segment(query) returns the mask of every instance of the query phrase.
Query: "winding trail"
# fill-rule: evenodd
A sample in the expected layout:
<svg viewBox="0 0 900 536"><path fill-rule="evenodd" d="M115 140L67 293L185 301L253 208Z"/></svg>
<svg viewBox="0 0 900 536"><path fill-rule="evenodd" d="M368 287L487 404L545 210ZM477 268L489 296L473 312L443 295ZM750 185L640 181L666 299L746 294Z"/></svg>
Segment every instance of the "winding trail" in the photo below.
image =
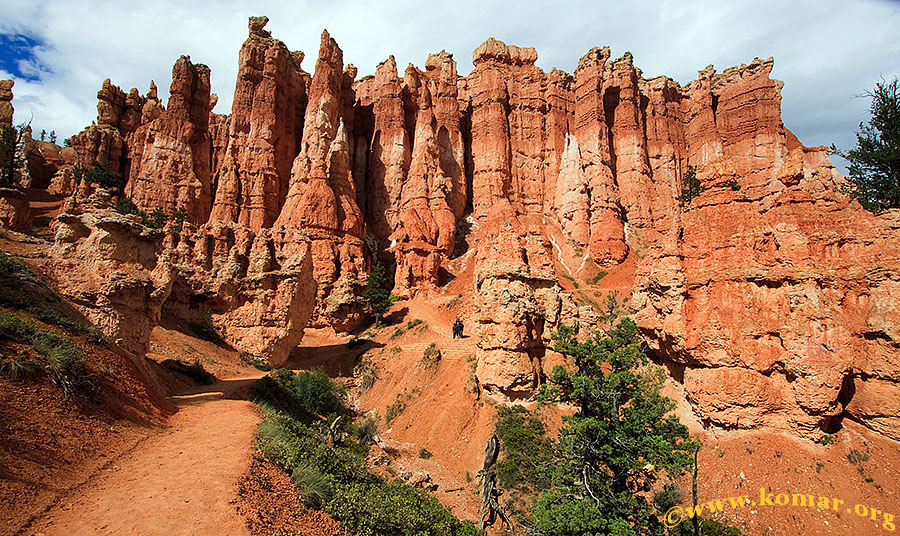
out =
<svg viewBox="0 0 900 536"><path fill-rule="evenodd" d="M171 417L167 428L148 437L129 452L111 461L82 485L60 500L20 534L39 535L158 535L162 536L212 534L249 535L245 522L235 509L238 482L250 465L253 449L253 440L260 418L253 403L240 399L259 375L223 380L192 394L170 397L180 410Z"/></svg>

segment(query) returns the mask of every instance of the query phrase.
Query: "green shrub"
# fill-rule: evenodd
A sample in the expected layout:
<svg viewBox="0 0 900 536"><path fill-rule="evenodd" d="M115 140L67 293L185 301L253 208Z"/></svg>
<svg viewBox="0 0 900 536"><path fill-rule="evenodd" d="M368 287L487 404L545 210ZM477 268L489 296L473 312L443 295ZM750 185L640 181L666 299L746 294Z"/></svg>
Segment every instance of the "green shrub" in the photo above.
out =
<svg viewBox="0 0 900 536"><path fill-rule="evenodd" d="M0 252L0 278L6 279L12 276L20 274L30 274L30 271L22 261L14 257L3 252Z"/></svg>
<svg viewBox="0 0 900 536"><path fill-rule="evenodd" d="M351 435L359 442L365 445L371 445L374 441L375 437L377 434L377 421L372 418L368 418L357 424L351 425L350 430Z"/></svg>
<svg viewBox="0 0 900 536"><path fill-rule="evenodd" d="M85 357L86 351L72 340L66 337L62 337L54 333L42 331L32 337L32 345L35 351L44 357L51 372L54 382L62 388L65 396L71 397L80 392L89 395L94 394L96 390L92 380L93 375L87 367Z"/></svg>
<svg viewBox="0 0 900 536"><path fill-rule="evenodd" d="M118 201L116 205L116 211L124 215L128 215L132 214L137 215L142 215L142 211L139 210L137 206L130 197L124 197Z"/></svg>
<svg viewBox="0 0 900 536"><path fill-rule="evenodd" d="M298 419L304 420L310 417L310 412L325 416L341 414L345 412L344 400L345 390L342 385L330 379L320 367L312 372L295 373L285 369L277 369L255 383L252 390L255 399L266 402L278 409Z"/></svg>
<svg viewBox="0 0 900 536"><path fill-rule="evenodd" d="M420 451L419 454L419 458L424 459L429 459L433 457L433 453L431 453L428 449L423 447Z"/></svg>
<svg viewBox="0 0 900 536"><path fill-rule="evenodd" d="M664 513L681 502L682 498L682 493L678 487L671 483L666 483L662 488L654 494L654 504L660 512Z"/></svg>
<svg viewBox="0 0 900 536"><path fill-rule="evenodd" d="M322 508L334 495L333 483L331 478L327 475L322 473L319 469L308 462L301 462L293 468L291 478L304 503L308 506L318 509Z"/></svg>
<svg viewBox="0 0 900 536"><path fill-rule="evenodd" d="M202 320L198 323L193 323L189 324L189 328L193 331L198 338L215 344L219 344L223 342L221 337L217 331L212 319L210 311L206 311Z"/></svg>
<svg viewBox="0 0 900 536"><path fill-rule="evenodd" d="M71 397L79 393L92 394L96 391L92 381L92 375L87 367L85 359L85 351L73 340L50 331L42 330L30 322L15 314L0 310L0 338L31 345L35 352L42 356L45 360L55 383L62 387L65 395Z"/></svg>
<svg viewBox="0 0 900 536"><path fill-rule="evenodd" d="M865 462L869 460L868 454L862 452L856 449L851 449L847 456L847 460L852 464L856 465L860 465Z"/></svg>
<svg viewBox="0 0 900 536"><path fill-rule="evenodd" d="M393 301L389 290L391 286L389 282L385 267L381 262L377 262L370 273L365 291L363 292L362 297L366 300L368 312L374 315L377 321L380 322L382 317L392 305Z"/></svg>
<svg viewBox="0 0 900 536"><path fill-rule="evenodd" d="M588 280L587 283L591 285L595 285L596 284L607 275L608 275L608 272L606 271L601 270L593 277Z"/></svg>
<svg viewBox="0 0 900 536"><path fill-rule="evenodd" d="M437 367L441 359L442 355L435 343L431 343L423 352L423 356L420 362L424 368L431 370Z"/></svg>
<svg viewBox="0 0 900 536"><path fill-rule="evenodd" d="M145 217L143 224L152 229L162 229L168 221L168 217L161 209L157 207L150 214Z"/></svg>
<svg viewBox="0 0 900 536"><path fill-rule="evenodd" d="M355 426L342 419L325 422L310 415L323 413L339 404L338 410L346 415L347 410L343 406L343 390L320 370L297 374L280 368L257 382L253 389L255 399L261 405L264 418L257 432L257 448L271 461L289 472L304 501L310 506L320 507L337 519L345 532L361 536L389 535L408 536L485 535L469 523L460 523L433 497L403 482L388 483L368 470L366 460L376 423L371 418ZM332 442L331 426L339 428Z"/></svg>
<svg viewBox="0 0 900 536"><path fill-rule="evenodd" d="M681 193L681 195L676 198L678 200L681 207L686 207L690 205L693 199L699 196L703 190L702 186L696 175L696 170L694 166L689 165L683 179L683 187Z"/></svg>
<svg viewBox="0 0 900 536"><path fill-rule="evenodd" d="M31 341L31 338L41 331L38 328L18 315L0 310L0 339L4 339L22 343L27 343Z"/></svg>
<svg viewBox="0 0 900 536"><path fill-rule="evenodd" d="M176 233L180 233L183 229L183 225L188 215L186 210L183 206L178 208L175 212L172 217L174 224L173 228Z"/></svg>
<svg viewBox="0 0 900 536"><path fill-rule="evenodd" d="M86 168L76 167L74 171L75 182L79 185L82 179L91 184L96 184L102 187L115 190L120 190L124 185L124 177L119 173L106 169L106 164L96 160L92 160L90 166Z"/></svg>
<svg viewBox="0 0 900 536"><path fill-rule="evenodd" d="M244 352L240 352L239 357L242 361L248 365L253 367L261 371L267 372L273 369L265 362L259 358L251 354Z"/></svg>
<svg viewBox="0 0 900 536"><path fill-rule="evenodd" d="M413 319L415 320L410 320L407 324L407 330L410 330L419 325L423 324L423 321L420 319Z"/></svg>
<svg viewBox="0 0 900 536"><path fill-rule="evenodd" d="M325 509L339 520L345 531L360 536L408 535L413 536L464 536L485 534L470 523L462 523L454 517L433 497L403 482L395 481L390 483L364 484L354 483L338 486L336 496Z"/></svg>
<svg viewBox="0 0 900 536"><path fill-rule="evenodd" d="M406 408L406 402L398 397L393 403L386 407L385 414L385 425L390 426L391 422L399 416Z"/></svg>

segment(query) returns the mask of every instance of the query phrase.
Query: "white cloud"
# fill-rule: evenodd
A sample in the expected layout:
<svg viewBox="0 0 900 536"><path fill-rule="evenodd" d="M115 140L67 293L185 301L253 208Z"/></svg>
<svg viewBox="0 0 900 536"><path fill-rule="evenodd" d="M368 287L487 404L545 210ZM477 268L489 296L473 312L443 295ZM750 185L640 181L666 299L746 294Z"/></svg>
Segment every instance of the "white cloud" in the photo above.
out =
<svg viewBox="0 0 900 536"><path fill-rule="evenodd" d="M852 145L857 124L866 118L867 100L852 98L873 86L878 79L899 76L900 39L895 38L900 22L900 3L885 1L733 1L714 4L704 1L621 2L617 1L500 2L489 0L428 3L398 1L376 4L345 0L286 2L207 1L187 2L171 0L137 3L3 0L13 6L5 10L0 32L28 34L44 42L24 68L38 81L17 80L14 90L18 121L34 115L35 131L56 129L61 138L77 132L96 117L96 91L106 77L126 90L136 86L144 93L151 79L156 80L162 98L166 98L173 63L182 53L211 67L213 90L220 96L217 113L230 110L239 49L246 36L247 16L265 14L272 19L267 28L293 50L306 51L305 70L313 70L321 30L326 27L343 49L345 62L357 65L361 75L372 73L377 64L393 53L402 71L409 61L421 67L429 53L445 49L455 55L462 75L471 69L471 51L490 35L513 44L537 48L542 69L557 67L572 72L579 58L593 46L610 45L616 57L629 49L647 77L665 74L684 84L696 76L696 72L712 62L719 70L760 57L775 56L774 76L785 81L783 108L784 122L808 145Z"/></svg>

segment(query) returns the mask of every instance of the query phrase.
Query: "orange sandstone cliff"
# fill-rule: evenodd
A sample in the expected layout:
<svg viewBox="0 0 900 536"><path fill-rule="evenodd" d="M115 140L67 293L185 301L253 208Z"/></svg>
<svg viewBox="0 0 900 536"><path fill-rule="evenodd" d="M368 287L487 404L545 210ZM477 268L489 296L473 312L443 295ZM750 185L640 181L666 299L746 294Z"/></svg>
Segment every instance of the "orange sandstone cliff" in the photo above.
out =
<svg viewBox="0 0 900 536"><path fill-rule="evenodd" d="M769 427L811 437L837 427L847 416L894 439L900 439L900 297L900 213L872 215L838 192L841 179L822 148L805 148L780 120L781 82L771 79L772 58L716 72L710 65L686 86L665 77L645 79L628 52L614 60L608 48L594 48L582 57L573 74L536 67L537 51L489 39L473 52L474 71L460 77L451 53L431 54L423 70L410 64L401 75L392 56L359 81L334 40L324 31L312 76L300 69L303 53L293 52L263 29L268 19L253 17L241 52L231 115L213 114L208 69L183 56L175 64L168 105L161 105L152 84L148 95L122 91L107 80L98 94L98 121L72 139L76 164L99 160L129 179L125 191L144 211L185 209L188 218L181 229L168 228L125 250L105 245L130 224L110 212L90 216L104 202L84 187L68 186L71 211L60 217L56 248L61 286L80 289L71 296L109 334L126 333L137 353L146 343L146 325L127 320L144 313L151 325L162 307L191 322L206 311L231 345L281 364L308 325L352 332L366 319L359 295L375 260L393 265L395 295L437 292L455 277L469 277L472 309L464 315L478 338L478 381L492 397L528 398L555 360L549 334L562 322L585 332L600 327L598 311L565 291L560 279L595 284L603 272L629 271L629 304L657 361L667 367L704 425L732 429ZM77 263L89 263L98 274L113 275L116 262L128 267L116 285L69 274ZM695 167L704 192L684 207L678 200L689 165Z"/></svg>

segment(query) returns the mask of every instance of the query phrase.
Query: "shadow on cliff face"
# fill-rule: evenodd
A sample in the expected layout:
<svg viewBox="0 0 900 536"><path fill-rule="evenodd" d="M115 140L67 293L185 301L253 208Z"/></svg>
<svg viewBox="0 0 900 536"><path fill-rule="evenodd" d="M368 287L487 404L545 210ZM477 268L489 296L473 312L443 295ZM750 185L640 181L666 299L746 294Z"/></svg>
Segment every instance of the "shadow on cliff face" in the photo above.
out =
<svg viewBox="0 0 900 536"><path fill-rule="evenodd" d="M404 320L409 311L408 307L403 307L394 311L387 315L382 318L382 323L388 326L398 324Z"/></svg>
<svg viewBox="0 0 900 536"><path fill-rule="evenodd" d="M283 368L294 370L312 370L320 367L331 377L350 377L361 355L374 348L381 348L385 345L368 339L351 339L351 342L358 341L354 343L334 344L318 346L301 346L294 349Z"/></svg>

